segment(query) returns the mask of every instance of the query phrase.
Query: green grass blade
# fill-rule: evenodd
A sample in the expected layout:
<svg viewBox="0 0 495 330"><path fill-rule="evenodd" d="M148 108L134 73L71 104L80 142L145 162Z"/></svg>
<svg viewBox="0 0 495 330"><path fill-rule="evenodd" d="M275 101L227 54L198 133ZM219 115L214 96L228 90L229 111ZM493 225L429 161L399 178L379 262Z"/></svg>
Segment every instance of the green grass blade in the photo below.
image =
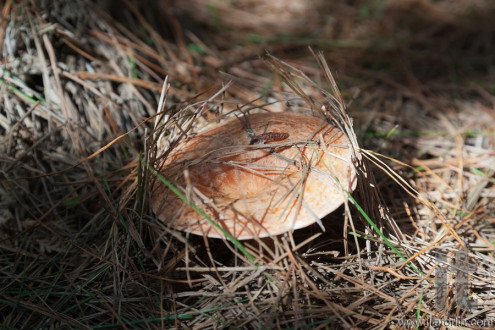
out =
<svg viewBox="0 0 495 330"><path fill-rule="evenodd" d="M369 216L366 213L352 196L349 192L348 194L348 198L370 225L379 236L383 239L387 246L403 260L407 260L408 259L404 256L402 254L388 239L382 232ZM408 265L416 272L421 275L424 276L426 275L418 269L412 264Z"/></svg>
<svg viewBox="0 0 495 330"><path fill-rule="evenodd" d="M149 171L154 175L185 203L195 210L199 214L207 220L210 224L223 233L225 237L229 239L244 255L249 258L250 261L255 262L256 258L234 237L214 220L210 218L207 214L193 203L185 196L163 176L151 166L140 157L141 161L145 164Z"/></svg>
<svg viewBox="0 0 495 330"><path fill-rule="evenodd" d="M419 329L420 319L421 313L421 306L423 299L423 289L420 294L420 297L418 303L416 317L416 329Z"/></svg>

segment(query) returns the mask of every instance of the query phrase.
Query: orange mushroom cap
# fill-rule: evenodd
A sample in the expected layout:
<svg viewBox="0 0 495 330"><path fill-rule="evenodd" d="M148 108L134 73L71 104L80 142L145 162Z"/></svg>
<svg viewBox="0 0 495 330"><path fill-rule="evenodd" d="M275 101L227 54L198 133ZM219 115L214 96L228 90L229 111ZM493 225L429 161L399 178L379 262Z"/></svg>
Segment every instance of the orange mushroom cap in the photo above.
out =
<svg viewBox="0 0 495 330"><path fill-rule="evenodd" d="M349 139L338 129L318 118L297 113L258 113L246 116L244 122L235 118L203 131L179 144L168 156L161 167L162 174L192 202L237 239L247 239L276 235L313 224L339 207L347 198L346 192L356 188L356 173L352 161L352 148ZM169 189L157 180L150 204L157 217L178 230L211 237L223 238L223 233L215 227Z"/></svg>

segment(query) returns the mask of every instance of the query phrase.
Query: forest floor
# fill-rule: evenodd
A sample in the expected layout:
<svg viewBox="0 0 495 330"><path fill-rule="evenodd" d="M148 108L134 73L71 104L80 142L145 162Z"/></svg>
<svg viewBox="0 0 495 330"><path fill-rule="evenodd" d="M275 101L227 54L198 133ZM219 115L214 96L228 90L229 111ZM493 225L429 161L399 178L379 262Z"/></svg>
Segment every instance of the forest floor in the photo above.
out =
<svg viewBox="0 0 495 330"><path fill-rule="evenodd" d="M474 329L495 327L495 46L495 5L490 0L383 0L279 2L193 0L175 1L5 0L0 9L0 327L6 329L80 328L85 329L137 328L382 328L465 327ZM190 134L252 106L275 112L327 109L352 125L345 133L356 140L355 150L365 164L350 202L322 220L325 232L317 224L279 236L245 241L207 238L178 231L156 218L149 202L163 151L174 148L184 132ZM332 86L327 64L338 87Z"/></svg>

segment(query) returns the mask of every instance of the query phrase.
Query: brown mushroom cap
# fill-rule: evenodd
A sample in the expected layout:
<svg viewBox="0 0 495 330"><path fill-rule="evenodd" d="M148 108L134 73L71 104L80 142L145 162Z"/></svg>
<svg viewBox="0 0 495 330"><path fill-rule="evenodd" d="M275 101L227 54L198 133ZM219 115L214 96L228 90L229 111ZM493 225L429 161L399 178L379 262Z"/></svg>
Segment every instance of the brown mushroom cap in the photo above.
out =
<svg viewBox="0 0 495 330"><path fill-rule="evenodd" d="M352 153L350 141L341 131L318 118L306 115L291 113L260 113L247 116L245 122L235 118L203 131L179 144L167 157L161 168L161 173L191 201L237 239L249 239L279 234L310 225L339 207L347 197L345 191L352 191L356 185L356 175L351 159ZM158 180L152 195L151 206L157 217L176 229L200 235L222 238L223 234Z"/></svg>

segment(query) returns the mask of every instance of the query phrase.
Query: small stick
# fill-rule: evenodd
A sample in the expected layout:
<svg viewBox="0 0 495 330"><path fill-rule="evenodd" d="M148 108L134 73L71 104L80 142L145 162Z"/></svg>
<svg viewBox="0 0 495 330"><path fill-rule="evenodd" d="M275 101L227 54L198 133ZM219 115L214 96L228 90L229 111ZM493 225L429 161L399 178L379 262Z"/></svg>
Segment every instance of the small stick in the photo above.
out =
<svg viewBox="0 0 495 330"><path fill-rule="evenodd" d="M256 136L252 129L248 118L243 111L243 115L245 120L246 131L248 135L249 135L251 139L249 145L258 144L263 144L272 142L285 140L289 137L289 133L277 132L266 132L266 126L265 128L265 132ZM237 115L236 117L243 122Z"/></svg>
<svg viewBox="0 0 495 330"><path fill-rule="evenodd" d="M277 141L281 141L286 139L289 137L289 133L277 132L266 132L268 133L263 133L259 135L255 136L251 136L251 140L249 144L251 145L256 144L263 144Z"/></svg>

